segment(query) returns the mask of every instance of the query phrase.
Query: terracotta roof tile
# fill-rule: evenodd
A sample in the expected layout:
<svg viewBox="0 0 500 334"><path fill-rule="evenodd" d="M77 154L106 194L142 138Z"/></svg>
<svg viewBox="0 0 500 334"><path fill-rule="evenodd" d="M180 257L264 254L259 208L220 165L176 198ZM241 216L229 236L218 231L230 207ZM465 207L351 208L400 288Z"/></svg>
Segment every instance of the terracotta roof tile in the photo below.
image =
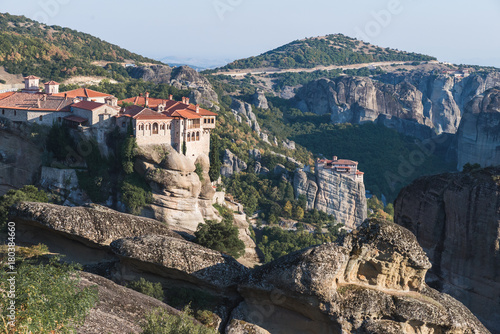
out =
<svg viewBox="0 0 500 334"><path fill-rule="evenodd" d="M15 93L0 99L0 108L5 108L25 110L33 110L56 111L70 111L69 105L73 103L73 99L66 99L62 97L52 95L48 95L40 93L35 94L15 92Z"/></svg>
<svg viewBox="0 0 500 334"><path fill-rule="evenodd" d="M40 79L40 78L33 75L29 75L29 76L23 78L26 79Z"/></svg>
<svg viewBox="0 0 500 334"><path fill-rule="evenodd" d="M72 90L70 91L53 94L53 96L66 96L72 98L85 97L89 98L104 97L109 97L107 96L113 97L113 95L103 93L92 90L85 88L77 88L79 89Z"/></svg>
<svg viewBox="0 0 500 334"><path fill-rule="evenodd" d="M60 85L60 84L54 81L49 81L45 83L43 84L45 85Z"/></svg>
<svg viewBox="0 0 500 334"><path fill-rule="evenodd" d="M92 111L106 105L107 104L90 101L82 101L71 105L73 107L75 107L81 109L88 110Z"/></svg>

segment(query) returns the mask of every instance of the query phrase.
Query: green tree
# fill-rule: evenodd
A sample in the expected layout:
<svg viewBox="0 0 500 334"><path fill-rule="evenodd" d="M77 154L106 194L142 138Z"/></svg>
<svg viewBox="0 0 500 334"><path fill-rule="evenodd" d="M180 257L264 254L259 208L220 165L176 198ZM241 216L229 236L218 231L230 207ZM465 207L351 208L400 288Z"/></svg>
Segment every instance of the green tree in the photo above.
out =
<svg viewBox="0 0 500 334"><path fill-rule="evenodd" d="M200 163L196 163L195 166L195 172L198 176L200 180L200 181L204 181L203 172L203 168L201 164Z"/></svg>
<svg viewBox="0 0 500 334"><path fill-rule="evenodd" d="M182 146L182 151L183 155L186 155L187 151L187 146L185 141L183 139Z"/></svg>
<svg viewBox="0 0 500 334"><path fill-rule="evenodd" d="M121 149L122 165L125 174L129 174L133 173L134 169L134 162L135 154L136 156L135 150L137 147L137 145L135 137L131 136L130 136L124 139Z"/></svg>
<svg viewBox="0 0 500 334"><path fill-rule="evenodd" d="M463 172L468 173L481 169L481 165L477 163L472 164L468 163L466 163L463 167Z"/></svg>
<svg viewBox="0 0 500 334"><path fill-rule="evenodd" d="M0 197L0 231L5 229L7 221L9 208L13 205L17 203L26 201L33 202L39 202L46 203L50 200L47 195L44 191L39 189L32 185L27 185L18 190L10 190L4 195Z"/></svg>
<svg viewBox="0 0 500 334"><path fill-rule="evenodd" d="M75 146L76 146L74 141L70 134L69 130L67 127L55 122L52 126L48 134L46 144L47 150L53 154L54 158L60 161L65 161L70 153L74 151Z"/></svg>
<svg viewBox="0 0 500 334"><path fill-rule="evenodd" d="M210 154L209 152L210 160L210 166L209 175L212 182L218 180L220 175L220 172L222 165L220 158L220 143L218 135L213 134L211 135L210 150Z"/></svg>
<svg viewBox="0 0 500 334"><path fill-rule="evenodd" d="M301 206L296 206L294 209L293 213L293 217L298 220L302 220L304 217L304 211Z"/></svg>
<svg viewBox="0 0 500 334"><path fill-rule="evenodd" d="M228 221L224 221L220 223L215 221L207 220L205 224L200 224L195 234L197 243L205 247L228 254L236 258L241 257L245 252L245 245L239 238L239 232L238 228Z"/></svg>
<svg viewBox="0 0 500 334"><path fill-rule="evenodd" d="M150 282L141 277L139 280L131 282L126 286L130 288L141 293L157 299L161 301L165 300L164 299L164 294L163 289L161 283L156 283Z"/></svg>
<svg viewBox="0 0 500 334"><path fill-rule="evenodd" d="M292 205L290 201L287 201L284 207L283 206L283 210L287 216L287 217L291 217L292 215L293 206Z"/></svg>

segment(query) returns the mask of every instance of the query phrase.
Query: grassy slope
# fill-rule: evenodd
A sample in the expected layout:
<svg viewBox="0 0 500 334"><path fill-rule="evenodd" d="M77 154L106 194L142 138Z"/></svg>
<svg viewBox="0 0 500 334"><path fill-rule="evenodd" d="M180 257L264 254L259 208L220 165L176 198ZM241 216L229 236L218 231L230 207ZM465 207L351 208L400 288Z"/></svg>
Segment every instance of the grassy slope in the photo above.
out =
<svg viewBox="0 0 500 334"><path fill-rule="evenodd" d="M310 68L322 65L340 65L375 62L386 61L422 61L435 60L434 57L419 54L400 51L387 48L384 49L340 34L325 36L295 41L255 57L237 60L223 67L225 69L239 69L272 67L277 68Z"/></svg>
<svg viewBox="0 0 500 334"><path fill-rule="evenodd" d="M0 15L0 65L5 67L6 71L13 74L21 74L25 75L32 74L51 79L58 80L77 75L93 75L108 76L107 71L91 63L95 61L121 62L125 60L130 60L140 62L157 62L126 50L90 35L67 28L56 26L48 26L22 16L16 16L4 13Z"/></svg>

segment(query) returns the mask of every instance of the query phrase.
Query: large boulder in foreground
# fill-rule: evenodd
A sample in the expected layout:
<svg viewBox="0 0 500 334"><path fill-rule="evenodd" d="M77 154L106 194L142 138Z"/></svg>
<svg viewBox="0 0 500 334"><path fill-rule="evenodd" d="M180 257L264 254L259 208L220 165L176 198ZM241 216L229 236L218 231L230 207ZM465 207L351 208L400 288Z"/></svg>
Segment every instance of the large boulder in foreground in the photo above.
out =
<svg viewBox="0 0 500 334"><path fill-rule="evenodd" d="M448 293L463 303L494 333L500 333L500 182L500 167L475 170L469 173L451 173L426 177L418 179L401 191L395 203L395 222L407 228L415 234L420 244L428 255L433 266L427 278L428 284L443 292Z"/></svg>
<svg viewBox="0 0 500 334"><path fill-rule="evenodd" d="M120 257L121 279L125 280L134 279L134 273L147 272L172 280L188 282L201 287L205 287L218 292L223 292L231 288L235 289L237 284L248 274L249 270L231 257L218 252L187 241L169 237L159 236L147 236L143 237L127 238L115 241L111 245L112 251Z"/></svg>
<svg viewBox="0 0 500 334"><path fill-rule="evenodd" d="M97 286L99 299L98 303L89 313L84 322L78 329L78 334L103 334L142 333L143 331L140 325L144 320L147 314L161 308L171 314L180 314L179 311L156 299L119 285L111 281L100 276L84 272L79 273L80 279L79 286L83 288L91 286Z"/></svg>
<svg viewBox="0 0 500 334"><path fill-rule="evenodd" d="M340 243L326 244L295 252L254 270L238 288L245 300L232 314L232 320L239 320L254 324L272 333L407 333L489 333L469 310L457 301L428 287L424 281L430 263L411 232L393 223L372 220L368 220L356 231Z"/></svg>
<svg viewBox="0 0 500 334"><path fill-rule="evenodd" d="M122 213L97 205L91 205L84 207L68 207L45 203L24 202L14 205L10 210L10 220L16 223L17 243L35 244L42 243L48 246L51 251L68 255L65 259L82 263L95 263L116 258L109 250L109 245L115 240L128 237L148 235L158 235L181 238L178 234L170 230L167 225L155 220Z"/></svg>

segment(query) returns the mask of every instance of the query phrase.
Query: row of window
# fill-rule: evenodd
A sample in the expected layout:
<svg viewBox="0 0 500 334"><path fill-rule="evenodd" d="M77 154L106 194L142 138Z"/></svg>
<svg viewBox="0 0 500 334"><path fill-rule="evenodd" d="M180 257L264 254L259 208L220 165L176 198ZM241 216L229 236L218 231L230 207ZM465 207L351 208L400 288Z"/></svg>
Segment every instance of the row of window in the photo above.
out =
<svg viewBox="0 0 500 334"><path fill-rule="evenodd" d="M215 119L214 118L210 119L204 118L204 122L205 124L208 123L215 123Z"/></svg>
<svg viewBox="0 0 500 334"><path fill-rule="evenodd" d="M187 142L194 141L199 141L200 139L200 132L195 132L197 133L188 133L187 136Z"/></svg>
<svg viewBox="0 0 500 334"><path fill-rule="evenodd" d="M171 129L171 125L170 123L166 124L162 124L158 125L158 123L153 123L152 127L150 124L143 125L145 124L141 124L138 126L138 130L141 131L145 130L148 131L152 129L153 134L158 134L159 130L165 130L165 129L169 130Z"/></svg>
<svg viewBox="0 0 500 334"><path fill-rule="evenodd" d="M2 115L5 115L5 109L2 109ZM15 109L14 111L14 116L18 115L17 114L17 112Z"/></svg>

